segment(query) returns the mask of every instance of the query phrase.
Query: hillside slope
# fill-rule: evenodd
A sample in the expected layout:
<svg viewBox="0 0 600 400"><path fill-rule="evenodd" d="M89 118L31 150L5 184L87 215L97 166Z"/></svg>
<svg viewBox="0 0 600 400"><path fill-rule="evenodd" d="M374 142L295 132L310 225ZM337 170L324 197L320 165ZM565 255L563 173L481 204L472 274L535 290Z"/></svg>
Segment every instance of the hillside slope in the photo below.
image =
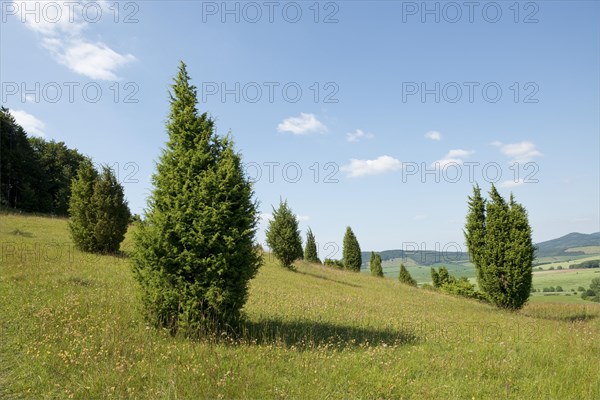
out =
<svg viewBox="0 0 600 400"><path fill-rule="evenodd" d="M394 281L299 262L296 273L281 268L266 254L265 263L253 281L245 311L249 319L242 338L213 338L196 341L168 335L147 327L140 318L137 288L125 257L83 255L71 247L65 220L0 215L0 242L3 251L0 278L0 397L53 398L477 398L598 398L600 394L596 360L600 357L597 341L600 331L597 306L531 306L518 313L503 312L484 304L401 285Z"/></svg>
<svg viewBox="0 0 600 400"><path fill-rule="evenodd" d="M572 252L566 252L566 250L579 247L600 246L600 232L596 232L591 234L585 234L573 232L561 237L543 242L537 244L537 251L536 253L538 257L545 257L577 254ZM584 254L582 251L580 254Z"/></svg>

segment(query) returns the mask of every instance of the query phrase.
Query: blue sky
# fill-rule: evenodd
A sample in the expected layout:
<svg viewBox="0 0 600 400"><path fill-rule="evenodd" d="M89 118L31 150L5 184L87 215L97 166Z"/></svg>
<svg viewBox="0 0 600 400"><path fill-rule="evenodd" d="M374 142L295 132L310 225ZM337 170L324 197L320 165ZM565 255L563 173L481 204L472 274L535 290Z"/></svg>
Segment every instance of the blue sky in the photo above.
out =
<svg viewBox="0 0 600 400"><path fill-rule="evenodd" d="M180 59L185 61L200 95L199 109L215 117L219 134L231 133L248 166L263 217L258 239L262 241L272 205L285 198L299 217L303 233L309 225L317 237L321 257L342 257L339 248L346 225L351 225L364 251L406 248L464 250L462 231L467 208L466 201L476 180L487 193L493 180L507 197L511 191L528 208L535 242L550 239L574 231L589 233L599 230L600 3L592 1L493 2L474 2L471 9L462 2L224 2L176 1L116 2L15 2L1 2L0 73L3 105L10 108L29 133L64 142L100 162L115 166L133 212L142 212L151 189L150 177L166 138L164 125L168 112L168 90Z"/></svg>

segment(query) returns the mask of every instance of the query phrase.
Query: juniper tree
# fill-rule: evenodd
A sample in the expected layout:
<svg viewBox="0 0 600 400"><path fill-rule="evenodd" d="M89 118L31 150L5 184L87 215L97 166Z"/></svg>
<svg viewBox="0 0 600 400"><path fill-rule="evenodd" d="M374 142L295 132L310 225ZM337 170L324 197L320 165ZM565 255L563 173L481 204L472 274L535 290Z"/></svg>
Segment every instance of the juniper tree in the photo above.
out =
<svg viewBox="0 0 600 400"><path fill-rule="evenodd" d="M416 281L410 274L406 268L403 263L401 263L400 268L399 274L398 278L401 283L407 284L411 286L417 286L417 282Z"/></svg>
<svg viewBox="0 0 600 400"><path fill-rule="evenodd" d="M467 247L471 262L475 265L477 281L480 288L486 286L484 281L485 277L484 275L486 262L485 251L485 235L486 231L485 220L485 201L481 195L481 188L476 184L473 189L473 196L468 196L468 207L469 211L467 217L464 233Z"/></svg>
<svg viewBox="0 0 600 400"><path fill-rule="evenodd" d="M152 179L154 187L146 211L146 217L138 226L134 239L133 269L141 288L146 317L153 325L167 327L173 332L180 330L187 333L198 332L198 328L219 328L234 324L240 320L242 308L247 299L249 282L255 275L260 265L260 256L254 245L258 218L257 205L253 198L252 185L244 174L240 154L235 151L233 141L228 137L221 137L216 134L213 120L206 113L198 114L196 87L191 84L186 66L182 61L170 93L170 113L167 123L168 141L161 155Z"/></svg>
<svg viewBox="0 0 600 400"><path fill-rule="evenodd" d="M441 266L438 270L438 274L437 272L438 277L439 287L440 287L446 284L451 284L455 282L456 281L455 277L451 275L445 266Z"/></svg>
<svg viewBox="0 0 600 400"><path fill-rule="evenodd" d="M299 235L301 240L297 241L296 250L296 259L303 259L304 255L304 251L303 249L301 235ZM298 232L300 233L299 229Z"/></svg>
<svg viewBox="0 0 600 400"><path fill-rule="evenodd" d="M381 256L375 252L371 252L370 263L369 261L371 275L373 276L382 277L384 276L381 263L382 263Z"/></svg>
<svg viewBox="0 0 600 400"><path fill-rule="evenodd" d="M486 202L483 214L482 209L483 200L480 195L478 186L474 188L474 196L469 198L469 209L465 231L465 236L471 260L475 265L480 289L491 302L500 308L519 309L524 305L530 295L532 267L535 249L531 237L531 231L526 210L523 206L515 201L512 195L508 204L498 192L493 184L489 194L490 200Z"/></svg>
<svg viewBox="0 0 600 400"><path fill-rule="evenodd" d="M269 223L266 233L266 241L273 254L285 268L293 268L293 262L303 256L302 251L302 243L297 219L288 205L286 201L281 201L278 209L273 208L273 218Z"/></svg>
<svg viewBox="0 0 600 400"><path fill-rule="evenodd" d="M482 270L483 272L482 291L488 295L495 305L497 300L504 296L503 289L508 279L504 266L510 238L509 206L497 191L493 185L489 193L490 199L486 206L486 215L485 222L486 226L485 241L485 245L483 253L484 264Z"/></svg>
<svg viewBox="0 0 600 400"><path fill-rule="evenodd" d="M343 241L343 260L345 268L353 271L360 272L362 261L361 250L358 241L351 228L347 227Z"/></svg>
<svg viewBox="0 0 600 400"><path fill-rule="evenodd" d="M307 232L307 236L305 248L304 253L304 260L310 262L317 263L321 263L320 259L318 258L317 249L315 238L310 227Z"/></svg>
<svg viewBox="0 0 600 400"><path fill-rule="evenodd" d="M92 217L94 222L93 229L93 247L95 252L106 253L115 253L119 251L120 244L123 240L128 226L131 214L124 196L123 186L117 180L111 169L103 165L102 170L94 186L90 204Z"/></svg>
<svg viewBox="0 0 600 400"><path fill-rule="evenodd" d="M69 227L75 246L82 251L97 253L115 253L119 251L120 244L123 240L129 223L130 213L122 186L118 181L110 168L104 165L101 175L97 172L88 158L83 160L78 170L77 177L73 180L71 190L71 197L69 201Z"/></svg>
<svg viewBox="0 0 600 400"><path fill-rule="evenodd" d="M431 270L432 284L434 288L438 288L441 286L439 273L438 273L434 267L431 267Z"/></svg>
<svg viewBox="0 0 600 400"><path fill-rule="evenodd" d="M98 173L89 159L85 159L80 165L77 172L77 177L73 180L71 188L71 195L69 203L69 220L68 224L71 236L76 248L82 251L91 252L95 250L94 237L94 233L96 218L92 205L92 198L95 186L98 181Z"/></svg>
<svg viewBox="0 0 600 400"><path fill-rule="evenodd" d="M535 248L532 239L532 231L528 221L528 215L525 208L514 200L514 196L511 194L509 202L509 223L510 227L509 240L504 267L507 277L504 289L505 296L499 298L497 303L504 307L512 309L520 309L527 301L531 292L532 282L532 273L533 263L535 256Z"/></svg>
<svg viewBox="0 0 600 400"><path fill-rule="evenodd" d="M598 296L600 296L600 278L597 277L592 279L590 285L589 284L589 289L593 291Z"/></svg>

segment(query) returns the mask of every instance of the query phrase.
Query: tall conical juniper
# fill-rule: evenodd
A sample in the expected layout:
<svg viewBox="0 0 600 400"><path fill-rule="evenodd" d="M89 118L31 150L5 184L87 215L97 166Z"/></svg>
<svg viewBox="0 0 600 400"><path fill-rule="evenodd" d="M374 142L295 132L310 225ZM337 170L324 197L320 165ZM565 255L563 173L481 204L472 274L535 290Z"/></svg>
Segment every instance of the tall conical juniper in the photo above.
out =
<svg viewBox="0 0 600 400"><path fill-rule="evenodd" d="M303 257L302 244L297 218L288 205L287 201L281 200L278 209L273 208L273 218L269 223L266 233L266 241L271 250L272 254L279 260L282 266L290 269L294 269L293 262Z"/></svg>
<svg viewBox="0 0 600 400"><path fill-rule="evenodd" d="M482 288L486 286L484 273L486 260L485 255L485 236L486 232L485 219L485 201L481 195L481 188L476 184L473 189L473 196L468 197L468 204L469 212L467 216L464 233L467 247L470 258L472 262L476 267L476 274L479 287Z"/></svg>
<svg viewBox="0 0 600 400"><path fill-rule="evenodd" d="M125 200L123 187L118 181L112 170L107 166L102 166L102 170L94 187L94 191L91 200L91 208L95 222L93 233L95 247L94 250L101 253L117 253L125 236L131 214L126 200Z"/></svg>
<svg viewBox="0 0 600 400"><path fill-rule="evenodd" d="M382 268L382 262L381 257L378 253L372 252L371 251L370 262L369 260L370 271L372 276L382 277L384 276Z"/></svg>
<svg viewBox="0 0 600 400"><path fill-rule="evenodd" d="M317 263L321 263L320 259L318 258L316 241L311 229L309 228L307 231L307 236L305 248L304 253L304 260L310 262Z"/></svg>
<svg viewBox="0 0 600 400"><path fill-rule="evenodd" d="M204 113L199 115L197 109L197 92L188 75L186 66L182 61L170 95L171 110L167 124L168 140L153 176L154 189L148 203L146 217L134 236L133 269L142 289L142 298L147 319L156 326L167 327L173 332L182 330L186 333L196 333L199 329L222 327L235 324L241 318L241 310L247 298L249 280L254 277L260 265L261 259L254 246L258 215L251 184L243 172L240 154L236 153L231 138L218 136L215 132L213 120Z"/></svg>
<svg viewBox="0 0 600 400"><path fill-rule="evenodd" d="M398 278L400 282L411 286L417 286L417 283L415 279L411 276L409 272L406 268L403 263L401 263L400 268L399 274Z"/></svg>
<svg viewBox="0 0 600 400"><path fill-rule="evenodd" d="M362 263L361 250L358 241L351 228L348 226L345 233L343 241L343 261L345 268L353 271L360 272Z"/></svg>
<svg viewBox="0 0 600 400"><path fill-rule="evenodd" d="M95 214L91 204L95 186L99 178L98 173L89 159L85 159L81 164L77 172L77 177L72 181L71 190L71 196L69 206L69 228L71 236L76 247L80 250L88 252L93 252L95 248L94 232L95 224Z"/></svg>
<svg viewBox="0 0 600 400"><path fill-rule="evenodd" d="M84 159L81 164L76 178L72 181L71 197L69 201L69 225L71 236L76 247L83 251L97 253L117 253L120 249L120 245L124 238L129 223L130 213L127 202L124 197L123 187L117 180L112 170L108 166L103 166L100 176L89 159Z"/></svg>
<svg viewBox="0 0 600 400"><path fill-rule="evenodd" d="M493 184L489 193L490 199L487 203L481 198L479 186L474 187L474 194L469 199L469 210L465 227L465 237L471 259L476 268L479 287L490 301L498 307L512 309L520 309L526 302L530 294L532 269L535 249L532 242L531 231L526 210L523 206L515 201L512 195L508 204L498 192Z"/></svg>

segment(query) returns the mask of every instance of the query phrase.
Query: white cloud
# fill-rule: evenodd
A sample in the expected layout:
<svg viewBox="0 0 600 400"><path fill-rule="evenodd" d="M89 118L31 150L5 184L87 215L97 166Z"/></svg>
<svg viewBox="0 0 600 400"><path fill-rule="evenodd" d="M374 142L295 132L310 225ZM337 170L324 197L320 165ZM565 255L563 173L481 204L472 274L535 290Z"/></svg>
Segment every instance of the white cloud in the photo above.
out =
<svg viewBox="0 0 600 400"><path fill-rule="evenodd" d="M119 79L114 70L135 60L134 56L130 54L123 55L116 52L101 42L93 43L80 40L75 40L64 46L58 51L54 50L53 53L59 63L63 64L76 73L95 79L106 80L115 80Z"/></svg>
<svg viewBox="0 0 600 400"><path fill-rule="evenodd" d="M106 18L112 11L108 9L110 5L105 0L85 3L44 1L31 2L27 7L24 2L13 1L13 6L18 11L15 16L25 23L28 28L38 33L41 37L41 45L47 49L55 60L78 74L94 79L105 80L119 80L115 70L137 59L132 54L120 54L102 42L91 42L84 37L84 32L88 25L93 23L97 17ZM34 11L25 15L26 9Z"/></svg>
<svg viewBox="0 0 600 400"><path fill-rule="evenodd" d="M92 9L97 5L88 6L89 13L82 10L85 3L79 3L78 6L70 7L67 2L59 2L51 0L37 0L26 5L21 1L13 1L12 4L20 21L23 21L28 28L45 36L63 34L74 35L78 34L85 29L85 24L82 20L84 15L91 20L96 18ZM72 2L71 5L76 5Z"/></svg>
<svg viewBox="0 0 600 400"><path fill-rule="evenodd" d="M291 132L292 134L299 135L313 133L322 133L327 131L327 127L317 119L314 114L300 113L300 116L296 117L290 117L285 119L280 123L278 124L277 129L280 132Z"/></svg>
<svg viewBox="0 0 600 400"><path fill-rule="evenodd" d="M461 149L452 149L441 159L434 162L432 165L437 168L443 168L450 164L456 164L460 165L465 161L463 160L475 152L474 151Z"/></svg>
<svg viewBox="0 0 600 400"><path fill-rule="evenodd" d="M436 131L430 131L426 133L425 134L424 136L428 139L436 141L440 141L441 139L441 133Z"/></svg>
<svg viewBox="0 0 600 400"><path fill-rule="evenodd" d="M432 167L436 168L443 169L450 165L462 165L463 161L462 159L450 158L442 158L444 159L436 160L433 164L432 162Z"/></svg>
<svg viewBox="0 0 600 400"><path fill-rule="evenodd" d="M542 156L542 153L538 150L533 142L527 141L523 141L518 143L504 144L498 141L495 141L491 144L499 148L501 153L510 158L510 163L514 162L523 163L528 162L532 160L536 157Z"/></svg>
<svg viewBox="0 0 600 400"><path fill-rule="evenodd" d="M297 220L300 222L306 221L310 220L310 217L309 216L297 215L296 216Z"/></svg>
<svg viewBox="0 0 600 400"><path fill-rule="evenodd" d="M444 158L457 158L461 159L466 158L472 154L474 153L474 151L461 149L451 149Z"/></svg>
<svg viewBox="0 0 600 400"><path fill-rule="evenodd" d="M349 164L342 166L340 169L348 174L348 177L357 177L371 175L383 174L383 173L396 171L401 169L402 165L400 161L390 156L384 155L372 160L367 160L351 159Z"/></svg>
<svg viewBox="0 0 600 400"><path fill-rule="evenodd" d="M515 181L516 180L508 180L501 182L498 186L501 188L512 188L520 186L524 184L526 182L522 178Z"/></svg>
<svg viewBox="0 0 600 400"><path fill-rule="evenodd" d="M375 136L371 133L366 133L360 129L358 129L353 133L347 133L346 136L348 142L357 142L361 140L363 138L367 139L371 139Z"/></svg>
<svg viewBox="0 0 600 400"><path fill-rule="evenodd" d="M41 137L44 137L45 135L43 131L45 127L44 121L43 122L33 115L21 110L11 110L10 113L15 119L16 122L23 127L24 130L30 135Z"/></svg>
<svg viewBox="0 0 600 400"><path fill-rule="evenodd" d="M426 219L428 216L425 214L418 214L414 216L413 219L417 221Z"/></svg>

